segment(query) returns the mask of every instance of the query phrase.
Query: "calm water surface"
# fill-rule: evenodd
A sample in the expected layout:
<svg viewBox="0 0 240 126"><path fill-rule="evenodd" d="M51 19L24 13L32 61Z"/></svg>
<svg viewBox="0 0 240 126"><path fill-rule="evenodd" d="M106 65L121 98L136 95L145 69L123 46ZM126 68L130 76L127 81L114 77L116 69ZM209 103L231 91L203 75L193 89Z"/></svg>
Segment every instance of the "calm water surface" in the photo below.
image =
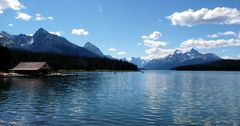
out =
<svg viewBox="0 0 240 126"><path fill-rule="evenodd" d="M87 73L79 73L79 76L58 78L22 78L0 79L0 125L15 125L19 126L34 125L67 125L65 126L74 125L142 125L212 125L240 125L240 72L187 72L165 71L145 71L144 74L137 72L119 72L115 74L111 72Z"/></svg>

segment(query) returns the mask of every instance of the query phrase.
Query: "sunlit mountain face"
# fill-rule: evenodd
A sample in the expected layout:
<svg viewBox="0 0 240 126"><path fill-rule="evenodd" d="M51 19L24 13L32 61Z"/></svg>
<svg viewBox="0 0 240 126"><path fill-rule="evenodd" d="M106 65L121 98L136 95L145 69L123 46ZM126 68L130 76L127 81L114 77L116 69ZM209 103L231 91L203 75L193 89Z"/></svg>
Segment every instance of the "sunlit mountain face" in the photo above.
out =
<svg viewBox="0 0 240 126"><path fill-rule="evenodd" d="M138 65L139 68L150 69L164 69L166 70L174 68L180 66L198 64L205 63L219 60L221 59L220 57L212 53L203 54L194 49L191 49L187 50L177 50L165 57L157 59L149 60L149 61L138 58L133 58L129 61L134 64Z"/></svg>

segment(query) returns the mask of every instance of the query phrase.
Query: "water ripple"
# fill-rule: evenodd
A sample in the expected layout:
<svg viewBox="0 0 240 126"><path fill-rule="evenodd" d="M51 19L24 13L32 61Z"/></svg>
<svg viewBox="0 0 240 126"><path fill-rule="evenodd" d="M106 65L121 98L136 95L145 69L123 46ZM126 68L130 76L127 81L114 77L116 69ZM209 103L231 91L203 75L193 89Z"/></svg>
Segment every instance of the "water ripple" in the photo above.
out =
<svg viewBox="0 0 240 126"><path fill-rule="evenodd" d="M55 126L64 125L132 125L193 125L240 125L240 94L238 90L240 87L240 72L197 72L157 71L147 71L142 74L138 72L118 72L115 74L111 72L81 73L77 77L55 78L20 78L0 79L0 125L57 125Z"/></svg>

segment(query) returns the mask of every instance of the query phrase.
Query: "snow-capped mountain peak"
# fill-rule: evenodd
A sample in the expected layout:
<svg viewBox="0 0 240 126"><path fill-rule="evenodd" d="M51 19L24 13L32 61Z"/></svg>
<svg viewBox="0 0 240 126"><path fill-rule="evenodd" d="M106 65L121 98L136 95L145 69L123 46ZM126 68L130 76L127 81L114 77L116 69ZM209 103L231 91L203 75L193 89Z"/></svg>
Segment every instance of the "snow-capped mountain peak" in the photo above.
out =
<svg viewBox="0 0 240 126"><path fill-rule="evenodd" d="M199 64L214 61L222 59L216 55L211 53L205 54L200 53L196 50L195 49L191 49L189 50L176 50L171 54L165 57L160 59L156 59L152 60L145 65L144 68L149 69L171 69L179 66L188 65Z"/></svg>

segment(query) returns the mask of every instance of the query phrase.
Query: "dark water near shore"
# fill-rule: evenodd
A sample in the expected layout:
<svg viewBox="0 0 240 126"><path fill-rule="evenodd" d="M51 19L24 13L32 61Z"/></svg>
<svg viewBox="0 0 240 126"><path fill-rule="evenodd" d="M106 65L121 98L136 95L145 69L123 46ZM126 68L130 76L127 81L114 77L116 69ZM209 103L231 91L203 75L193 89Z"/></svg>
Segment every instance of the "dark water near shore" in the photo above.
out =
<svg viewBox="0 0 240 126"><path fill-rule="evenodd" d="M143 74L139 72L120 72L115 74L110 72L88 73L79 73L79 76L56 78L20 78L0 79L0 125L15 125L19 126L26 125L64 125L68 126L73 125L141 125L213 125L240 125L240 72L190 72L186 71L182 72L174 71L147 71Z"/></svg>

